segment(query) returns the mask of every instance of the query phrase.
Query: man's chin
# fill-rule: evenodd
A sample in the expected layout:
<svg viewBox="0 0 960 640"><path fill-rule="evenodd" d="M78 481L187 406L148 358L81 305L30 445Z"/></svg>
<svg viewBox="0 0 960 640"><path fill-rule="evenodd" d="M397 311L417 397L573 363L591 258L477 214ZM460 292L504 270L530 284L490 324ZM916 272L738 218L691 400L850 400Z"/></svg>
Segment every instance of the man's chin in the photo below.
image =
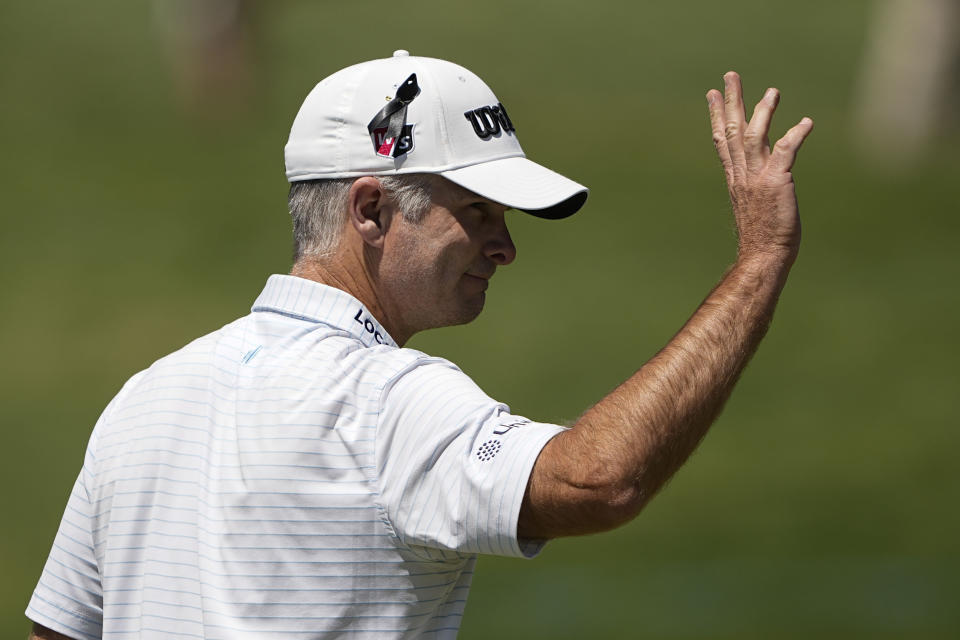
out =
<svg viewBox="0 0 960 640"><path fill-rule="evenodd" d="M443 308L433 307L433 313L427 313L421 316L422 322L415 332L444 327L461 325L469 323L478 317L483 310L486 296L484 292L475 292L467 296L457 299L455 303ZM425 313L431 309L421 308Z"/></svg>
<svg viewBox="0 0 960 640"><path fill-rule="evenodd" d="M483 309L485 304L485 292L482 291L474 295L461 306L456 315L456 319L449 324L453 325L460 325L470 323L479 316Z"/></svg>
<svg viewBox="0 0 960 640"><path fill-rule="evenodd" d="M468 299L462 301L457 308L450 312L441 326L451 326L467 324L471 322L478 317L484 308L485 300L485 291L472 294Z"/></svg>

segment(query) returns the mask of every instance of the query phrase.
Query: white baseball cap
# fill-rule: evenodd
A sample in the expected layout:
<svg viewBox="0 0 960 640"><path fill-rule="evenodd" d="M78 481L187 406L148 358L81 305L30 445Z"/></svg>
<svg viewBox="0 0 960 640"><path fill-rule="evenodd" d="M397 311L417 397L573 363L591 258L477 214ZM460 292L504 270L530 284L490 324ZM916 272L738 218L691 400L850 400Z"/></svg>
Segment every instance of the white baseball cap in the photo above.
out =
<svg viewBox="0 0 960 640"><path fill-rule="evenodd" d="M493 201L545 218L558 219L574 214L585 202L589 189L526 158L505 107L479 77L457 64L433 58L411 56L401 49L390 58L368 61L343 69L319 82L305 99L293 123L285 152L286 175L289 182L318 179L415 173L436 173L467 189Z"/></svg>

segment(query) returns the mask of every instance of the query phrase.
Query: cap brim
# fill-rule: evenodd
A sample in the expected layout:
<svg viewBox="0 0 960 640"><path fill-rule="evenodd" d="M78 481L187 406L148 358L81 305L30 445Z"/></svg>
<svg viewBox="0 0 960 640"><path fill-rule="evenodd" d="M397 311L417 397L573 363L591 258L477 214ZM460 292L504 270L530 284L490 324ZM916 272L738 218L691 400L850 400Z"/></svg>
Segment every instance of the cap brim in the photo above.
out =
<svg viewBox="0 0 960 640"><path fill-rule="evenodd" d="M568 217L580 209L587 200L588 188L523 157L513 157L503 159L484 162L457 169L438 172L445 178L488 199L542 218L557 219Z"/></svg>

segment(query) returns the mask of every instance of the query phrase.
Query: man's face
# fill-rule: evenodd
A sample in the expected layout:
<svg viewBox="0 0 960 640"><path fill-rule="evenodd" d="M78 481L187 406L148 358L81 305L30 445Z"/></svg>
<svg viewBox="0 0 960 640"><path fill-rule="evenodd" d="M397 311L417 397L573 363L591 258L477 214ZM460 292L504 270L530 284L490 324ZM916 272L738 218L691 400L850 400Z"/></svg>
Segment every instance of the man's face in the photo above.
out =
<svg viewBox="0 0 960 640"><path fill-rule="evenodd" d="M516 258L516 251L503 218L507 207L485 199L443 178L434 177L432 206L420 222L411 222L398 215L394 216L387 234L380 266L380 277L385 289L381 294L390 298L392 307L406 330L412 333L429 328L467 323L475 318L483 308L487 288L497 266L509 264Z"/></svg>

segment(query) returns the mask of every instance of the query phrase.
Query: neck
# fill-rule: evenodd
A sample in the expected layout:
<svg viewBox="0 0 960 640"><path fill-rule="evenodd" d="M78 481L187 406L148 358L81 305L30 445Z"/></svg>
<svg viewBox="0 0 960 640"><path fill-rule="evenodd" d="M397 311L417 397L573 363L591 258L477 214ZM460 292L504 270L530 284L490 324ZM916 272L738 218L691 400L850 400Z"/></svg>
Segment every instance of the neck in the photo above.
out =
<svg viewBox="0 0 960 640"><path fill-rule="evenodd" d="M302 258L296 262L291 270L291 275L307 279L345 291L361 302L389 333L399 346L403 346L410 337L412 332L405 331L399 322L394 321L382 301L382 297L377 293L376 280L371 274L366 261L349 255L342 255L338 254L328 259L318 259Z"/></svg>

